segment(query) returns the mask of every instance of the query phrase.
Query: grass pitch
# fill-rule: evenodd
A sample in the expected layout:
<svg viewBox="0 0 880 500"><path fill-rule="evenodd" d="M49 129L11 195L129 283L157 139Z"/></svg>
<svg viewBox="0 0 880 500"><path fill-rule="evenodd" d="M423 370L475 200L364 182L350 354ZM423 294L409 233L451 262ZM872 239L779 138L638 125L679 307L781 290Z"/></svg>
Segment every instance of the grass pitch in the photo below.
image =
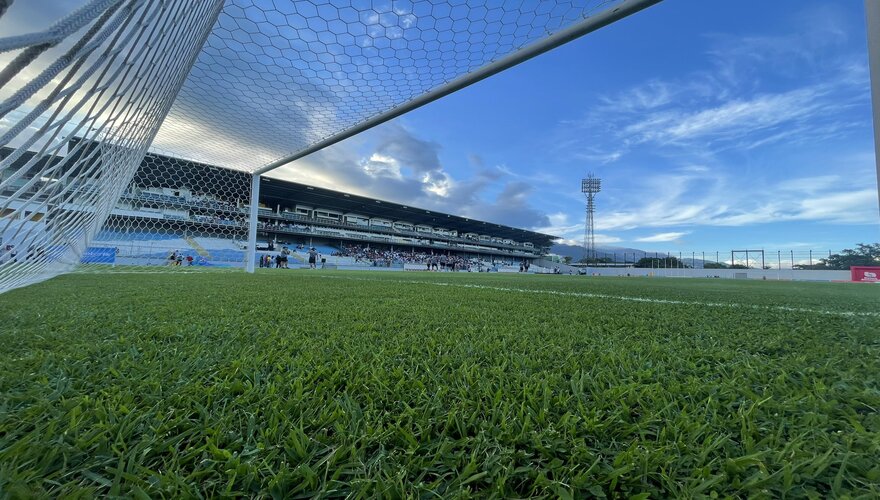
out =
<svg viewBox="0 0 880 500"><path fill-rule="evenodd" d="M880 287L835 284L666 279L271 270L256 274L70 275L0 296L0 497L118 496L179 498L223 495L293 497L635 497L764 496L817 497L852 495L877 498L880 489Z"/></svg>

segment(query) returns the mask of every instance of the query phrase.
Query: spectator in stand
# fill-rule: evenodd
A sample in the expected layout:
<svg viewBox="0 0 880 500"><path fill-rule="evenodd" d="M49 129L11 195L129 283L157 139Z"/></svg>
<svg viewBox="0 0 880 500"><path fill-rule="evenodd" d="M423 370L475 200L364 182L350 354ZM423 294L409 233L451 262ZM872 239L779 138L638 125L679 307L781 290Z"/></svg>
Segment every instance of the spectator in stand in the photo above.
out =
<svg viewBox="0 0 880 500"><path fill-rule="evenodd" d="M352 257L357 262L365 262L374 267L389 267L394 264L423 264L428 271L440 269L441 263L445 261L445 270L468 270L474 266L480 267L480 260L452 254L441 256L422 252L418 252L413 249L407 251L378 249L359 245L346 245L332 255L342 257Z"/></svg>
<svg viewBox="0 0 880 500"><path fill-rule="evenodd" d="M16 257L16 253L14 245L10 244L5 245L5 249L4 253L8 255L9 256L7 260L5 261L9 261L14 263L17 262Z"/></svg>

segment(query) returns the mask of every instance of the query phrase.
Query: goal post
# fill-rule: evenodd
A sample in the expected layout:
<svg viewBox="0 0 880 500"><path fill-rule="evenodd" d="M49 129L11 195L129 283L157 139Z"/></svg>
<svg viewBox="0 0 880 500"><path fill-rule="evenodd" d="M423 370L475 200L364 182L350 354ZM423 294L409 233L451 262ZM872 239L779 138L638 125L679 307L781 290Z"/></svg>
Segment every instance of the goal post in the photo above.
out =
<svg viewBox="0 0 880 500"><path fill-rule="evenodd" d="M256 260L256 240L258 224L259 201L260 187L260 173L254 173L251 177L251 195L249 208L248 231L248 235L246 253L246 271L250 273L255 272Z"/></svg>
<svg viewBox="0 0 880 500"><path fill-rule="evenodd" d="M867 30L867 40L871 87L874 133L875 161L877 177L878 197L878 203L880 203L880 0L865 0L865 7Z"/></svg>

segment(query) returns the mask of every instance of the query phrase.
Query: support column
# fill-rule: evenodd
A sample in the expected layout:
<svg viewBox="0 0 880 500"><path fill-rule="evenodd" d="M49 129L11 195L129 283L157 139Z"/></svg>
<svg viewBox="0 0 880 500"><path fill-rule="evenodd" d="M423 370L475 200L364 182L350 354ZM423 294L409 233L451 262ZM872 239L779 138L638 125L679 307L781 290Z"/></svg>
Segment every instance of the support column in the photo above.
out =
<svg viewBox="0 0 880 500"><path fill-rule="evenodd" d="M880 199L880 0L865 0L865 6L867 30L869 67L870 67L873 110L874 132L875 160L877 172L878 190L878 199Z"/></svg>
<svg viewBox="0 0 880 500"><path fill-rule="evenodd" d="M256 253L256 240L258 219L259 201L260 177L259 173L252 176L251 196L248 229L248 238L246 264L246 271L249 273L255 273Z"/></svg>

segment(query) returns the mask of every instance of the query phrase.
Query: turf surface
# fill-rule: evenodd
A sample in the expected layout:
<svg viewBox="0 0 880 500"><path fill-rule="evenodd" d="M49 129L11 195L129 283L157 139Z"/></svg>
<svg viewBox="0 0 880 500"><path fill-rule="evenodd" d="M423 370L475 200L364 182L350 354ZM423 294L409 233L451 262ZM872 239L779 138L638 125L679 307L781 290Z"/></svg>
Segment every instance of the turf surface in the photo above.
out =
<svg viewBox="0 0 880 500"><path fill-rule="evenodd" d="M820 498L847 495L877 498L880 487L880 287L869 285L630 278L271 270L251 275L228 273L165 275L69 275L0 296L0 497L112 495L173 498L228 495L287 497L620 497L779 496Z"/></svg>

